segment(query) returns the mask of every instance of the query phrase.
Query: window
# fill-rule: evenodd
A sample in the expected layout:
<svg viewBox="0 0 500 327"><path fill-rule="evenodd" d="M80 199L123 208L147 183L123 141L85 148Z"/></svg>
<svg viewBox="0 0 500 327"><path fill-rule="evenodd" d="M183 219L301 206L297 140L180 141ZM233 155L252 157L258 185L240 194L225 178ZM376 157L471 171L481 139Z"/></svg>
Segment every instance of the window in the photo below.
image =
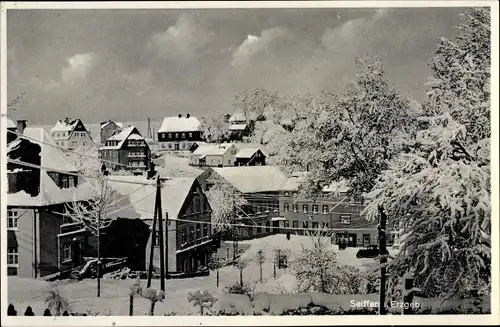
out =
<svg viewBox="0 0 500 327"><path fill-rule="evenodd" d="M190 131L188 134L189 139L190 138L192 138L192 134Z"/></svg>
<svg viewBox="0 0 500 327"><path fill-rule="evenodd" d="M186 241L186 230L184 227L181 231L181 244L182 244L186 243L187 239Z"/></svg>
<svg viewBox="0 0 500 327"><path fill-rule="evenodd" d="M12 267L13 266L18 267L19 263L19 257L18 248L16 247L11 247L13 248L8 248L7 264Z"/></svg>
<svg viewBox="0 0 500 327"><path fill-rule="evenodd" d="M341 215L340 218L340 222L343 224L349 224L351 223L351 219L349 215Z"/></svg>
<svg viewBox="0 0 500 327"><path fill-rule="evenodd" d="M322 228L328 228L328 223L323 222L322 224Z"/></svg>
<svg viewBox="0 0 500 327"><path fill-rule="evenodd" d="M153 245L155 246L159 246L160 242L159 241L159 232L157 231L155 231L155 233L153 241Z"/></svg>
<svg viewBox="0 0 500 327"><path fill-rule="evenodd" d="M289 196L289 192L287 191L285 191L284 194L284 196Z"/></svg>
<svg viewBox="0 0 500 327"><path fill-rule="evenodd" d="M68 244L63 244L62 251L62 260L63 262L72 260L71 259L71 244L67 243Z"/></svg>
<svg viewBox="0 0 500 327"><path fill-rule="evenodd" d="M318 227L318 222L312 222L312 228L314 229L318 229L319 225Z"/></svg>
<svg viewBox="0 0 500 327"><path fill-rule="evenodd" d="M288 203L284 203L284 212L288 212L289 210L289 204Z"/></svg>
<svg viewBox="0 0 500 327"><path fill-rule="evenodd" d="M175 138L178 139L179 137L179 133L175 133Z"/></svg>
<svg viewBox="0 0 500 327"><path fill-rule="evenodd" d="M208 237L209 235L208 228L208 224L204 224L203 229L203 237Z"/></svg>
<svg viewBox="0 0 500 327"><path fill-rule="evenodd" d="M169 149L172 149L173 148L173 144L169 143L168 146Z"/></svg>
<svg viewBox="0 0 500 327"><path fill-rule="evenodd" d="M262 226L261 225L257 225L257 234L263 233L262 232Z"/></svg>
<svg viewBox="0 0 500 327"><path fill-rule="evenodd" d="M329 209L329 206L327 205L323 205L322 210L323 214L327 214Z"/></svg>
<svg viewBox="0 0 500 327"><path fill-rule="evenodd" d="M292 224L293 229L294 228L298 228L298 221L293 221Z"/></svg>
<svg viewBox="0 0 500 327"><path fill-rule="evenodd" d="M297 196L297 192L293 192L293 196L296 197Z"/></svg>
<svg viewBox="0 0 500 327"><path fill-rule="evenodd" d="M190 226L189 229L189 240L190 242L194 241L194 226Z"/></svg>
<svg viewBox="0 0 500 327"><path fill-rule="evenodd" d="M289 228L289 221L287 220L284 221L284 226L285 228Z"/></svg>
<svg viewBox="0 0 500 327"><path fill-rule="evenodd" d="M18 229L18 211L16 210L8 210L8 229Z"/></svg>
<svg viewBox="0 0 500 327"><path fill-rule="evenodd" d="M65 175L60 175L60 187L63 188L69 188L69 176Z"/></svg>
<svg viewBox="0 0 500 327"><path fill-rule="evenodd" d="M312 208L313 213L316 214L318 213L318 205L313 205Z"/></svg>
<svg viewBox="0 0 500 327"><path fill-rule="evenodd" d="M293 204L293 212L297 213L298 211L298 205L297 204Z"/></svg>
<svg viewBox="0 0 500 327"><path fill-rule="evenodd" d="M305 204L303 206L303 213L308 213L308 206L309 205Z"/></svg>
<svg viewBox="0 0 500 327"><path fill-rule="evenodd" d="M184 140L186 136L186 134L184 133L182 133L181 136Z"/></svg>
<svg viewBox="0 0 500 327"><path fill-rule="evenodd" d="M196 224L196 239L201 239L201 224L197 223L199 224Z"/></svg>
<svg viewBox="0 0 500 327"><path fill-rule="evenodd" d="M268 234L271 230L270 222L266 222L266 232L268 232Z"/></svg>
<svg viewBox="0 0 500 327"><path fill-rule="evenodd" d="M265 206L265 210L266 212L270 212L271 206L271 205L268 201Z"/></svg>
<svg viewBox="0 0 500 327"><path fill-rule="evenodd" d="M308 228L308 221L303 221L303 228Z"/></svg>
<svg viewBox="0 0 500 327"><path fill-rule="evenodd" d="M171 139L172 137L172 133L168 133L168 138ZM165 133L163 133L163 138L165 138Z"/></svg>

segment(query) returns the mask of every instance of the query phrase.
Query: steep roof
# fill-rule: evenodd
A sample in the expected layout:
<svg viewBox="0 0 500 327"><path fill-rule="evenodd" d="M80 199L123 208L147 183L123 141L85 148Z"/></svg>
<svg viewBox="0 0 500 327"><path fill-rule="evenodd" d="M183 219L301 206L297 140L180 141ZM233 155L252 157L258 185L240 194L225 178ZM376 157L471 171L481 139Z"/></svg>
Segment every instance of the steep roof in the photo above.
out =
<svg viewBox="0 0 500 327"><path fill-rule="evenodd" d="M272 166L243 166L240 167L209 168L218 174L243 193L269 192L276 191L280 191L287 179L285 175L278 167Z"/></svg>
<svg viewBox="0 0 500 327"><path fill-rule="evenodd" d="M234 145L230 143L224 143L222 144L208 144L200 145L193 153L193 155L197 156L216 155L223 155Z"/></svg>
<svg viewBox="0 0 500 327"><path fill-rule="evenodd" d="M76 126L80 120L81 119L70 119L67 124L66 121L62 120L57 121L55 125L50 131L53 132L71 132Z"/></svg>
<svg viewBox="0 0 500 327"><path fill-rule="evenodd" d="M245 121L247 120L244 114L240 112L234 112L229 119L229 122L241 121Z"/></svg>
<svg viewBox="0 0 500 327"><path fill-rule="evenodd" d="M250 158L254 155L259 151L263 152L262 151L260 148L243 148L245 149L241 149L235 156L237 158Z"/></svg>
<svg viewBox="0 0 500 327"><path fill-rule="evenodd" d="M155 182L151 180L147 180L144 176L113 176L113 180L107 184L119 193L118 198L126 197L117 203L117 208L124 208L115 214L119 217L134 219L139 218L145 220L152 220L154 214L154 210L156 197L156 185L143 185L118 182L120 181L137 182ZM165 218L165 212L167 212L170 219L176 219L195 181L193 176L188 178L174 178L166 180L162 183L162 189L161 193L163 217Z"/></svg>
<svg viewBox="0 0 500 327"><path fill-rule="evenodd" d="M190 132L199 131L201 124L199 120L195 117L190 116L189 118L185 117L180 117L177 116L173 117L166 117L163 121L161 126L158 130L157 133L174 132Z"/></svg>
<svg viewBox="0 0 500 327"><path fill-rule="evenodd" d="M123 123L119 122L115 122L111 120L109 120L105 122L101 122L101 124L100 128L102 129L111 123L112 123L116 124L119 128L123 128Z"/></svg>
<svg viewBox="0 0 500 327"><path fill-rule="evenodd" d="M128 139L141 140L145 140L135 126L129 126L118 133L113 135L105 141L118 141L118 144L115 146L109 146L107 145L100 147L100 151L101 150L120 149L123 145L126 140Z"/></svg>
<svg viewBox="0 0 500 327"><path fill-rule="evenodd" d="M73 187L62 189L57 186L47 172L58 170L72 172L76 172L77 168L71 163L61 149L57 147L48 134L43 128L35 128L27 127L22 134L31 139L25 138L27 142L39 144L41 148L41 160L40 164L42 168L40 171L40 192L37 196L32 197L24 191L8 194L8 205L39 206L44 206L54 204L68 203L75 200L80 201L92 198L94 187L92 183L82 176L78 177L79 182L77 187ZM21 142L22 136L19 136L17 140L13 141L8 147L8 154L12 151L17 150L23 143Z"/></svg>

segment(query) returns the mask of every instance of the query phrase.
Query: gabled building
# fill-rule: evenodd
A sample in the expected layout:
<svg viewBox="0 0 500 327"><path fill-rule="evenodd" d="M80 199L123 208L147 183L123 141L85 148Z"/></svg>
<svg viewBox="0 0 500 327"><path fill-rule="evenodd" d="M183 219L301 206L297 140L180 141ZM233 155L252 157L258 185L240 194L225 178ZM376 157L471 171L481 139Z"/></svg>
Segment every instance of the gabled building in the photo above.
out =
<svg viewBox="0 0 500 327"><path fill-rule="evenodd" d="M287 228L303 228L310 229L311 231L323 228L332 230L333 235L336 241L345 240L347 245L351 247L367 246L371 244L378 244L376 222L369 222L361 215L364 205L360 200L350 198L347 194L348 190L344 183L336 183L324 188L321 195L314 199L299 197L299 188L309 173L305 172L295 172L284 184L280 193L280 215L282 218L279 223L281 232L285 232L289 231L294 234L305 234L305 231L299 231Z"/></svg>
<svg viewBox="0 0 500 327"><path fill-rule="evenodd" d="M106 163L107 168L115 170L122 170L124 169L144 171L149 169L151 161L151 152L149 146L137 129L133 125L125 128L120 132L108 138L103 146L99 148L99 157L105 160L115 162L122 165L117 165L110 163Z"/></svg>
<svg viewBox="0 0 500 327"><path fill-rule="evenodd" d="M87 201L93 197L94 186L83 177L74 175L77 170L68 160L62 150L58 148L44 128L25 128L25 121L20 121L16 132L22 134L7 144L7 159L19 161L15 163L7 161L7 177L8 181L7 200L7 268L8 274L37 278L71 268L78 263L86 248L88 234L83 225L75 222L65 216L67 205L77 201Z"/></svg>
<svg viewBox="0 0 500 327"><path fill-rule="evenodd" d="M236 153L235 157L234 166L266 166L266 156L262 150L258 148L243 148Z"/></svg>
<svg viewBox="0 0 500 327"><path fill-rule="evenodd" d="M190 155L190 165L194 166L203 167L220 167L235 166L235 155L239 150L234 144L228 143L224 143L222 144L206 144L198 146L196 150Z"/></svg>
<svg viewBox="0 0 500 327"><path fill-rule="evenodd" d="M158 130L158 141L160 150L171 151L189 151L189 149L194 142L201 141L200 121L195 117L193 117L188 114L184 117L180 114L176 117L166 117L163 121L161 126Z"/></svg>
<svg viewBox="0 0 500 327"><path fill-rule="evenodd" d="M59 120L55 125L50 131L51 136L55 144L68 150L74 150L80 147L87 147L94 146L94 143L89 131L88 131L83 123L80 119L74 119L66 118L63 120Z"/></svg>
<svg viewBox="0 0 500 327"><path fill-rule="evenodd" d="M208 260L211 254L211 207L200 185L194 177L190 178L177 178L161 179L162 188L161 195L165 253L165 260L169 274L193 272L198 271L207 266ZM122 256L124 245L128 250L129 262L134 264L136 270L146 270L149 265L151 246L155 247L153 262L154 269L159 271L160 261L159 236L157 227L155 235L152 235L152 228L156 191L156 185L146 186L130 183L134 181L145 182L152 181L140 176L113 176L113 181L108 182L110 186L126 198L119 202L117 206L123 209L116 213L118 219L116 225L121 220L141 220L142 224L148 227L149 232L144 239L141 235L140 246L133 249L123 243L123 232L107 231L107 250L106 256ZM127 243L136 243L133 239ZM129 183L120 183L124 180ZM165 232L168 228L168 237Z"/></svg>
<svg viewBox="0 0 500 327"><path fill-rule="evenodd" d="M245 137L250 136L250 124L253 124L253 122L248 120L247 119L244 114L239 112L235 112L229 119L230 127L229 125L230 137L231 140L241 140Z"/></svg>
<svg viewBox="0 0 500 327"><path fill-rule="evenodd" d="M198 178L205 190L209 190L215 180L220 180L232 186L247 200L248 204L236 209L235 212L239 220L246 225L253 225L256 227L243 227L239 229L239 237L244 239L249 238L260 237L278 232L278 228L272 230L273 222L280 217L279 212L279 195L282 188L287 179L285 175L278 167L270 166L246 166L242 167L209 168L203 173Z"/></svg>
<svg viewBox="0 0 500 327"><path fill-rule="evenodd" d="M123 130L123 124L119 122L115 122L111 120L107 120L109 121L101 122L100 126L100 130L101 144L104 144L107 139Z"/></svg>

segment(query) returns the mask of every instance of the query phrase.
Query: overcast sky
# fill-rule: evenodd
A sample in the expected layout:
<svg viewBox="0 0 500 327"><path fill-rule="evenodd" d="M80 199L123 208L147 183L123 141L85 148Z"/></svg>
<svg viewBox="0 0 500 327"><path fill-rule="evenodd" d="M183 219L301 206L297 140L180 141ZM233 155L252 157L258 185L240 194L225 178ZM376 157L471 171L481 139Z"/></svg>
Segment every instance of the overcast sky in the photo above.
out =
<svg viewBox="0 0 500 327"><path fill-rule="evenodd" d="M202 115L207 112L230 112L234 94L244 89L262 87L282 93L312 91L320 89L337 90L355 77L354 57L372 54L382 58L389 79L402 93L409 93L417 100L424 99L425 82L430 74L429 61L436 49L437 37L452 37L462 9L449 8L419 9L292 9L191 10L8 10L8 95L10 100L26 89L31 100L12 117L25 118L33 123L50 124L64 117L79 117L88 123L108 119L121 121L144 120L149 117L155 120L179 113Z"/></svg>

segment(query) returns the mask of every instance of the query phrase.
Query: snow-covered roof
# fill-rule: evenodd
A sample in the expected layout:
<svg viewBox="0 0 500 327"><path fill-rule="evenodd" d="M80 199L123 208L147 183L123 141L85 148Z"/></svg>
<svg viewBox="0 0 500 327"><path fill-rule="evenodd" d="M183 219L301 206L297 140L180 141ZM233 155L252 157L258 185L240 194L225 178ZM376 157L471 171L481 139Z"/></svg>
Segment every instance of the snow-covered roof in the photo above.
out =
<svg viewBox="0 0 500 327"><path fill-rule="evenodd" d="M234 131L241 131L246 129L247 127L247 125L245 124L232 124L234 125L230 125L229 130Z"/></svg>
<svg viewBox="0 0 500 327"><path fill-rule="evenodd" d="M124 142L128 139L138 140L142 140L144 139L140 134L138 130L133 126L129 126L118 133L113 135L105 141L118 141L118 144L113 146L107 145L100 147L100 150L108 150L119 149L123 146Z"/></svg>
<svg viewBox="0 0 500 327"><path fill-rule="evenodd" d="M154 213L156 194L156 185L144 185L125 183L119 181L146 183L144 182L155 182L143 176L113 176L112 181L108 181L108 185L119 193L118 198L126 197L118 202L116 206L123 209L115 214L121 218L152 220ZM164 180L161 193L163 217L164 219L167 211L169 219L176 219L184 203L195 180L194 176L186 178L175 178Z"/></svg>
<svg viewBox="0 0 500 327"><path fill-rule="evenodd" d="M65 122L67 121L61 120L57 121L55 125L50 131L53 132L71 132L76 126L80 120L81 119L72 119L68 120L68 123Z"/></svg>
<svg viewBox="0 0 500 327"><path fill-rule="evenodd" d="M13 129L17 128L17 127L16 123L12 120L11 119L7 119L7 128L9 129Z"/></svg>
<svg viewBox="0 0 500 327"><path fill-rule="evenodd" d="M235 156L237 158L251 158L256 152L260 150L260 148L243 148L245 149L241 149Z"/></svg>
<svg viewBox="0 0 500 327"><path fill-rule="evenodd" d="M123 128L123 123L119 122L115 122L111 120L109 120L109 121L101 123L101 129L105 127L111 123L112 123L116 124L119 128Z"/></svg>
<svg viewBox="0 0 500 327"><path fill-rule="evenodd" d="M240 191L244 193L268 192L275 191L280 191L287 179L285 175L278 167L272 166L242 166L240 167L209 168L211 169L225 179Z"/></svg>
<svg viewBox="0 0 500 327"><path fill-rule="evenodd" d="M236 112L229 118L229 122L235 122L242 121L246 121L246 118L244 114L240 112Z"/></svg>
<svg viewBox="0 0 500 327"><path fill-rule="evenodd" d="M177 116L173 117L166 117L163 121L161 126L158 130L157 133L174 132L190 132L199 131L201 124L199 120L195 117L190 116L189 118L185 117L180 117Z"/></svg>
<svg viewBox="0 0 500 327"><path fill-rule="evenodd" d="M307 176L312 174L309 172L294 172L288 180L284 184L282 190L285 191L298 191L299 187L303 183ZM333 192L344 193L348 191L348 189L345 182L335 182L328 186L323 188L323 192Z"/></svg>
<svg viewBox="0 0 500 327"><path fill-rule="evenodd" d="M90 199L93 195L93 187L88 180L80 176L78 186L64 189L59 188L47 173L54 170L76 172L77 168L71 163L61 149L57 147L48 134L43 128L37 128L27 127L22 134L29 138L24 139L29 142L41 145L41 160L40 164L43 168L40 171L41 176L40 181L40 192L36 197L32 197L24 191L8 194L8 205L42 206L54 204L65 203ZM22 136L9 144L8 153L15 150L24 143L21 142ZM38 144L35 140L40 141Z"/></svg>
<svg viewBox="0 0 500 327"><path fill-rule="evenodd" d="M218 155L223 155L234 145L230 143L224 143L222 144L208 144L199 146L193 153L194 156Z"/></svg>

